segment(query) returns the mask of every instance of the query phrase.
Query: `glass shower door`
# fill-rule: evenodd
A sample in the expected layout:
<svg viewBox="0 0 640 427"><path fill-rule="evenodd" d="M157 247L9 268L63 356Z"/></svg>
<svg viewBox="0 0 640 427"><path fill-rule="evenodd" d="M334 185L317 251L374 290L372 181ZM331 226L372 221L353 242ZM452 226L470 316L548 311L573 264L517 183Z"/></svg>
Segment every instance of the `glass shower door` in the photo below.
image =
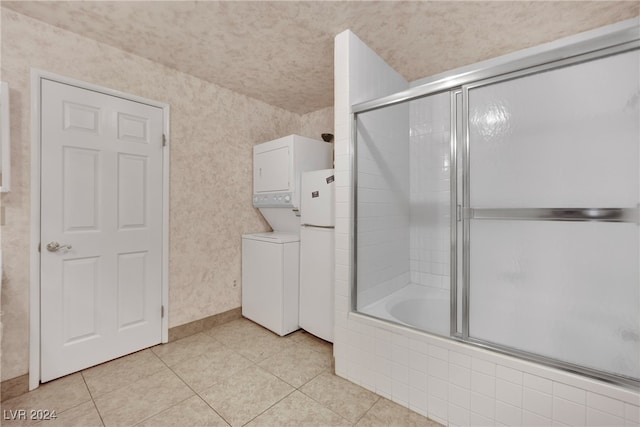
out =
<svg viewBox="0 0 640 427"><path fill-rule="evenodd" d="M558 362L557 366L578 366L637 381L640 377L640 263L638 213L640 201L640 55L638 50L618 52L559 67L532 70L463 86L464 129L466 135L463 216L464 252L465 320L463 330L464 339Z"/></svg>

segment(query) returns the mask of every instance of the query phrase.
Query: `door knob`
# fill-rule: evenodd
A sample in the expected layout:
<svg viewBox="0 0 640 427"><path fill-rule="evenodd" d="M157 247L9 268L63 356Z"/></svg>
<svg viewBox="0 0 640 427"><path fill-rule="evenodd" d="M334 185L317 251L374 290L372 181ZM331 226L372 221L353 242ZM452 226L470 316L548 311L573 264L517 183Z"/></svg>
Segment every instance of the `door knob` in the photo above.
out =
<svg viewBox="0 0 640 427"><path fill-rule="evenodd" d="M55 252L63 248L70 249L72 248L72 246L68 244L61 244L57 242L49 242L46 247L48 251L53 252Z"/></svg>

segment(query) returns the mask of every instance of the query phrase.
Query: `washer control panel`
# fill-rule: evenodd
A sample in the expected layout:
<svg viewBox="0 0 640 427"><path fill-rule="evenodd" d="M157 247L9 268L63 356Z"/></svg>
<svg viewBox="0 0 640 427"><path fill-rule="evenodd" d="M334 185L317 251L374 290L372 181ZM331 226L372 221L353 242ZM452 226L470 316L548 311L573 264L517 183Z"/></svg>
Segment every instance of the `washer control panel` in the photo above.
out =
<svg viewBox="0 0 640 427"><path fill-rule="evenodd" d="M284 192L282 193L254 194L253 201L253 206L257 208L272 207L293 207L292 193L288 192Z"/></svg>

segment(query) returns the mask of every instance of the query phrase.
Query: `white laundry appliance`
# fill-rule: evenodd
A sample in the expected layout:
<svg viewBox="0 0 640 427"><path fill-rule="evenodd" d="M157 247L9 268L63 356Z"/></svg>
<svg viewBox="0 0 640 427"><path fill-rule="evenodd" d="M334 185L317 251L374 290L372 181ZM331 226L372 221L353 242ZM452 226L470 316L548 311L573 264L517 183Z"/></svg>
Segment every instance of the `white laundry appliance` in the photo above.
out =
<svg viewBox="0 0 640 427"><path fill-rule="evenodd" d="M247 234L242 236L242 315L282 336L299 329L298 321L299 275L299 238L296 234L278 232Z"/></svg>
<svg viewBox="0 0 640 427"><path fill-rule="evenodd" d="M285 335L298 329L299 288L300 176L305 171L331 167L333 144L294 135L286 137L254 146L253 153L254 170L253 177L254 192L253 205L259 209L274 231L270 233L246 234L242 236L242 315L280 335Z"/></svg>
<svg viewBox="0 0 640 427"><path fill-rule="evenodd" d="M299 324L302 329L327 341L333 342L334 310L334 257L335 195L334 172L333 168L302 173L301 183L301 219L300 242L300 273Z"/></svg>
<svg viewBox="0 0 640 427"><path fill-rule="evenodd" d="M330 168L332 163L333 144L296 135L291 135L286 137L256 145L253 149L253 183L254 187L253 204L261 213L275 231L289 232L298 234L300 225L299 211L300 207L300 179L302 172Z"/></svg>

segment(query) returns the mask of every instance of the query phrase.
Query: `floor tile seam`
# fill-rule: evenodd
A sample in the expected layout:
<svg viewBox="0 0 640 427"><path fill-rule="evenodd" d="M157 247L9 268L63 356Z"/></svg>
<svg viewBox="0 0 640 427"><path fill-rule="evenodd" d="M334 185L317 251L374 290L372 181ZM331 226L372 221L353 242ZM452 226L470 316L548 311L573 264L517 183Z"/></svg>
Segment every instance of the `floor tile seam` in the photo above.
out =
<svg viewBox="0 0 640 427"><path fill-rule="evenodd" d="M202 394L208 390L216 385L219 382L217 381L199 392L190 385L176 372L169 366L167 366L196 396L200 399L222 419L230 426L232 425L230 421L225 418L225 417L209 404ZM251 362L251 365L239 370L231 375L234 375L238 373L248 369L253 366L257 367L264 370L264 369L259 366L251 360L247 359ZM243 357L239 353L238 356ZM190 398L194 396L190 396Z"/></svg>
<svg viewBox="0 0 640 427"><path fill-rule="evenodd" d="M298 391L295 387L291 386L293 387L291 391L281 398L259 413L251 419L242 425L245 426L252 422L254 420L259 417L263 414L268 411L276 405L297 391Z"/></svg>
<svg viewBox="0 0 640 427"><path fill-rule="evenodd" d="M58 409L52 408L47 408L53 411L55 411L56 415L58 416L71 410L79 407L90 402L92 402L95 408L95 403L92 398L90 398L86 400L74 405L67 408L61 411L56 410ZM3 404L3 410L8 410L12 408L5 408ZM40 424L38 423L38 425L42 425ZM30 424L28 425L32 425L34 424ZM103 424L104 426L104 421ZM0 425L2 424L1 422Z"/></svg>
<svg viewBox="0 0 640 427"><path fill-rule="evenodd" d="M268 370L267 368L263 367L259 367L266 371L271 375L272 375L291 387L295 390L299 389L293 384L292 384L288 381L275 373Z"/></svg>
<svg viewBox="0 0 640 427"><path fill-rule="evenodd" d="M212 406L208 402L201 393L205 393L208 390L215 386L219 382L215 382L208 387L199 392L192 388L187 384L200 399L214 412L221 418L230 426L233 424L228 420ZM257 364L252 361L248 359L251 363L251 365L232 374L233 375L239 373L248 369L254 366L272 375L272 374ZM252 422L250 420L246 422Z"/></svg>
<svg viewBox="0 0 640 427"><path fill-rule="evenodd" d="M81 377L86 388L87 392L89 396L87 400L85 400L67 408L62 411L58 411L58 410L54 408L49 408L52 410L56 410L56 413L61 413L66 412L77 407L87 403L93 400L91 393L85 381L83 376L81 374ZM7 403L12 400L27 396L28 394L42 389L37 388L33 390L3 401L0 406L5 410L7 406ZM42 387L44 384L40 383L38 387ZM50 382L54 382L59 379L55 379Z"/></svg>
<svg viewBox="0 0 640 427"><path fill-rule="evenodd" d="M380 400L383 397L375 393L376 398L374 402L356 421L353 425L355 426L358 423L365 417Z"/></svg>
<svg viewBox="0 0 640 427"><path fill-rule="evenodd" d="M231 426L231 423L220 413L212 406L209 403L201 394L196 392L196 396L202 401L215 413L226 423L230 426Z"/></svg>
<svg viewBox="0 0 640 427"><path fill-rule="evenodd" d="M106 426L105 422L102 415L98 409L98 408L94 400L92 399L91 401L95 410L99 417L103 427Z"/></svg>
<svg viewBox="0 0 640 427"><path fill-rule="evenodd" d="M245 350L245 346L240 344L236 345L235 344L229 345L221 342L219 343L223 346L222 347L247 359L254 363L258 363L259 362L255 362L242 354L241 351ZM273 356L271 355L270 355L260 360L261 361L267 358ZM283 350L278 350L278 353L282 351Z"/></svg>
<svg viewBox="0 0 640 427"><path fill-rule="evenodd" d="M303 387L321 375L327 372L331 372L329 368L322 368L322 371L321 371L303 383L298 387L297 387L289 382L283 378L281 378L277 375L271 372L269 373L277 377L297 390L298 390L302 387Z"/></svg>
<svg viewBox="0 0 640 427"><path fill-rule="evenodd" d="M190 385L185 378L182 377L179 373L175 371L170 367L169 368L172 373L178 377L187 387L195 393L199 395L217 384L221 379L217 379L212 383L208 384L197 389ZM245 358L250 364L250 365L231 372L226 374L223 378L224 379L228 378L251 367L251 365L255 365L255 363L249 359Z"/></svg>
<svg viewBox="0 0 640 427"><path fill-rule="evenodd" d="M88 393L92 401L94 400L94 397L92 392L89 386L88 385L84 372L85 371L79 371L80 375L84 383Z"/></svg>
<svg viewBox="0 0 640 427"><path fill-rule="evenodd" d="M158 412L150 415L143 419L137 422L133 425L134 427L139 425L156 416L180 404L193 397L193 395L192 395L188 397L165 408L164 408Z"/></svg>
<svg viewBox="0 0 640 427"><path fill-rule="evenodd" d="M141 353L147 350L150 350L151 354L159 360L163 364L167 366L165 362L157 355L153 351L154 346L146 348L130 354L123 356L119 358L104 362L104 363L81 370L79 373L81 373L82 377L89 392L93 399L99 398L115 391L117 391L134 383L145 378L152 376L160 372L162 369L160 366L158 369L144 375L137 379L133 382L130 382L122 386L101 394L94 396L88 384L87 379L85 375L86 371L90 370L94 368L103 364L107 364L119 359L125 358L130 356L134 354ZM97 378L106 377L102 375Z"/></svg>
<svg viewBox="0 0 640 427"><path fill-rule="evenodd" d="M165 368L169 368L162 360L164 366L160 367L156 370L153 371L138 378L134 381L128 383L121 386L95 396L93 395L87 383L87 387L91 396L94 401L97 399L101 399L105 396L121 390L134 384L142 380L162 372ZM84 375L83 378L84 380Z"/></svg>
<svg viewBox="0 0 640 427"><path fill-rule="evenodd" d="M374 393L376 397L375 401L371 405L355 422L347 419L343 416L337 413L330 408L324 403L319 401L302 390L298 389L301 393L313 400L319 404L342 418L353 425L360 421L361 418L365 416L378 401L380 398L380 396ZM319 374L301 386L299 387L301 388L328 371Z"/></svg>
<svg viewBox="0 0 640 427"><path fill-rule="evenodd" d="M172 368L172 366L173 366L186 362L187 360L196 358L206 353L201 353L197 354L188 358L183 359L169 365L167 361L166 361L159 355L154 352L154 353L160 360L164 365L175 373Z"/></svg>
<svg viewBox="0 0 640 427"><path fill-rule="evenodd" d="M90 399L96 412L98 415L103 426L107 425L105 423L102 415L98 409L92 392L88 385L83 371L80 371L80 375L84 382L90 397Z"/></svg>
<svg viewBox="0 0 640 427"><path fill-rule="evenodd" d="M183 363L187 361L201 356L208 353L208 351L204 350L188 357L179 360L169 365L168 362L163 359L163 357L154 351L153 352L153 348L159 346L155 346L151 348L151 349L156 357L157 357L167 366L174 366ZM216 339L208 336L211 339L218 345L225 349L229 350L234 351L233 349ZM177 342L167 343L168 344L172 344ZM185 339L187 338L182 338Z"/></svg>
<svg viewBox="0 0 640 427"><path fill-rule="evenodd" d="M329 371L322 371L298 387L296 388L304 394L306 395L306 393L302 392L301 388L313 381L317 378ZM309 397L311 397L310 395Z"/></svg>
<svg viewBox="0 0 640 427"><path fill-rule="evenodd" d="M156 344L149 347L144 348L127 354L122 355L113 359L107 360L101 363L81 369L79 372L85 373L92 370L97 370L98 367L119 362L123 364L127 363L126 359L129 359L135 356L139 357L144 353L149 353L155 357L159 359L159 357L153 352L153 348L161 344ZM98 375L97 378L101 378L107 375Z"/></svg>
<svg viewBox="0 0 640 427"><path fill-rule="evenodd" d="M165 367L183 383L193 393L184 399L169 406L164 408L157 412L150 415L142 420L138 421L133 425L138 425L151 418L187 400L195 395L199 396L192 387L188 384L169 366L165 362L161 360ZM92 399L104 426L107 426L98 407L94 399ZM134 384L153 375L148 375L128 384L126 387ZM96 398L99 399L108 394L111 394L112 392L121 390L125 387L120 387L122 388L117 389ZM157 373L162 371L159 370Z"/></svg>
<svg viewBox="0 0 640 427"><path fill-rule="evenodd" d="M187 383L185 379L184 379L170 366L165 363L165 366L187 387L196 395L200 396L198 392L189 384Z"/></svg>
<svg viewBox="0 0 640 427"><path fill-rule="evenodd" d="M160 359L165 366L167 368L175 375L188 387L196 394L200 395L194 388L189 385L186 381L174 368L178 365L183 364L189 360L193 360L208 353L204 352L188 358L174 364L170 365L165 361L161 357ZM227 347L226 348L234 353L235 356L243 357L253 364L254 362L231 349ZM207 387L207 389L213 385Z"/></svg>
<svg viewBox="0 0 640 427"><path fill-rule="evenodd" d="M324 403L319 401L313 397L305 393L301 390L298 390L298 391L318 404L322 407L328 410L338 417L352 425L355 425L359 420L361 417L355 422L353 422L342 415L338 413L329 407ZM366 412L368 412L369 408Z"/></svg>
<svg viewBox="0 0 640 427"><path fill-rule="evenodd" d="M229 379L234 376L251 368L256 367L260 369L268 374L273 375L269 372L255 363L251 361L251 365L247 366L236 371L229 375L230 376L222 380L229 378ZM199 392L193 388L192 388L187 384L196 394L206 401L206 399L201 394L209 390L221 382L221 380L216 380L215 382L203 389Z"/></svg>
<svg viewBox="0 0 640 427"><path fill-rule="evenodd" d="M232 425L231 421L226 418L213 407L201 393L205 393L208 389L209 390L214 386L219 383L217 382L206 388L200 392L194 391L199 398L221 418L230 426ZM237 374L241 372L249 369L255 366L256 367L264 371L269 374L274 375L269 372L252 361L251 360L252 365L242 369L231 375ZM246 423L252 422L253 418L250 420ZM260 414L256 415L256 417L263 413L261 412ZM295 389L292 389L291 392L295 391ZM265 411L269 409L267 408Z"/></svg>

